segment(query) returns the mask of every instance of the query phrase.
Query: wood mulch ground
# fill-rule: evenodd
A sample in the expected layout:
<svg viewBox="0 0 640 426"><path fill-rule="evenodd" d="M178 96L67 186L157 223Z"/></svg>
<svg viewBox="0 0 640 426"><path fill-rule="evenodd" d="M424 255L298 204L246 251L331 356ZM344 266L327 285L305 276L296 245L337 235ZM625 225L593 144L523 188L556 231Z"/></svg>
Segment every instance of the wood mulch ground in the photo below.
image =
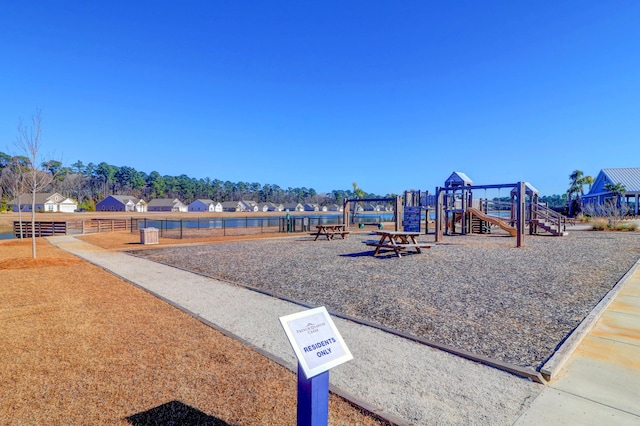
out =
<svg viewBox="0 0 640 426"><path fill-rule="evenodd" d="M31 259L31 241L23 242L12 240L0 242L0 317L3 324L0 335L0 424L143 424L290 425L296 424L296 377L294 373L203 324L162 301L92 265L52 246L40 238L37 245L37 259ZM330 401L330 423L337 425L372 425L380 422L332 394ZM107 247L130 248L138 243L136 234L114 233L83 237Z"/></svg>

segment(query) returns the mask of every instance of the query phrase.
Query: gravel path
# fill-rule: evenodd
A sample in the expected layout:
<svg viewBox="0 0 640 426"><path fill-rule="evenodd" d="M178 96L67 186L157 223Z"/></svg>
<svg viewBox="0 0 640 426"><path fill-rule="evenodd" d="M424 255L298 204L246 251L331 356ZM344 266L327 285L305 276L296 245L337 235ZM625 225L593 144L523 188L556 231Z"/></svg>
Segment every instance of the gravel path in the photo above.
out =
<svg viewBox="0 0 640 426"><path fill-rule="evenodd" d="M137 255L235 283L261 289L278 296L317 306L325 305L329 311L354 317L500 361L538 370L553 353L557 346L640 257L640 233L614 233L574 232L565 237L525 236L525 247L515 248L514 238L498 236L453 236L421 254L408 255L398 258L393 254L373 257L371 248L362 243L378 237L365 234L353 234L345 240L318 240L305 236L266 240L180 247L135 251ZM433 241L433 236L422 236L419 241Z"/></svg>

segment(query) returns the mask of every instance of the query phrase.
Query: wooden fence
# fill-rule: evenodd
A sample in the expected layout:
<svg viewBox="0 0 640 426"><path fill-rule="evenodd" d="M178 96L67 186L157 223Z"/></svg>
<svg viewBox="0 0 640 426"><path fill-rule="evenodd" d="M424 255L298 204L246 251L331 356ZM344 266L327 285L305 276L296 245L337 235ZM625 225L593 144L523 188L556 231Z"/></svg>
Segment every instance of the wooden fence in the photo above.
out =
<svg viewBox="0 0 640 426"><path fill-rule="evenodd" d="M69 229L69 233L76 233L80 234L109 232L120 231L130 231L131 221L130 219L94 219L92 220L87 220L68 222Z"/></svg>
<svg viewBox="0 0 640 426"><path fill-rule="evenodd" d="M129 231L131 226L131 219L95 219L91 220L66 221L35 221L35 237L41 237L71 234L80 234L97 233L119 231ZM15 221L13 227L15 237L19 238L21 229L23 238L32 237L31 222L22 221L22 228L19 221Z"/></svg>
<svg viewBox="0 0 640 426"><path fill-rule="evenodd" d="M19 238L22 233L22 238L28 238L35 234L36 237L41 237L59 235L65 235L67 232L67 222L61 221L39 221L35 222L33 228L31 222L26 222L14 221L13 226L14 232L14 236Z"/></svg>

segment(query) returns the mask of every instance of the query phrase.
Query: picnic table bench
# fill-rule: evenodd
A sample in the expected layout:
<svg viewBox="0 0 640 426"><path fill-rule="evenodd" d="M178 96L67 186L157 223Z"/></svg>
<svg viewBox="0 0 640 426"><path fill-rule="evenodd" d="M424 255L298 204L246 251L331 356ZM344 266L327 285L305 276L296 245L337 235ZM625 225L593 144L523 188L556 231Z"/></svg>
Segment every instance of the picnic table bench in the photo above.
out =
<svg viewBox="0 0 640 426"><path fill-rule="evenodd" d="M418 253L422 253L421 249L427 249L432 247L432 244L426 243L418 243L416 237L421 234L417 232L389 231L377 231L376 234L380 236L380 240L365 242L369 246L377 247L372 255L377 256L382 249L389 250L393 250L399 258L402 250L413 249Z"/></svg>
<svg viewBox="0 0 640 426"><path fill-rule="evenodd" d="M336 235L340 235L344 239L348 236L350 232L345 224L322 224L316 226L317 232L311 234L312 236L316 235L315 236L314 242L322 235L326 236L328 240L332 240Z"/></svg>

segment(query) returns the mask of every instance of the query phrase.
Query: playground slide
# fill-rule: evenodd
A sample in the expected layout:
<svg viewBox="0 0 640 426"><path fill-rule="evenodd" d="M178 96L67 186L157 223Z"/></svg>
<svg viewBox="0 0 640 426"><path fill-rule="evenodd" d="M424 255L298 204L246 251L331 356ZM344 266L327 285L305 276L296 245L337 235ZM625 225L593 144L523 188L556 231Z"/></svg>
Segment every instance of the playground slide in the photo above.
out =
<svg viewBox="0 0 640 426"><path fill-rule="evenodd" d="M495 216L488 215L477 209L473 208L468 209L469 212L482 220L495 224L500 228L508 232L512 236L517 236L517 229L509 225L501 219Z"/></svg>

